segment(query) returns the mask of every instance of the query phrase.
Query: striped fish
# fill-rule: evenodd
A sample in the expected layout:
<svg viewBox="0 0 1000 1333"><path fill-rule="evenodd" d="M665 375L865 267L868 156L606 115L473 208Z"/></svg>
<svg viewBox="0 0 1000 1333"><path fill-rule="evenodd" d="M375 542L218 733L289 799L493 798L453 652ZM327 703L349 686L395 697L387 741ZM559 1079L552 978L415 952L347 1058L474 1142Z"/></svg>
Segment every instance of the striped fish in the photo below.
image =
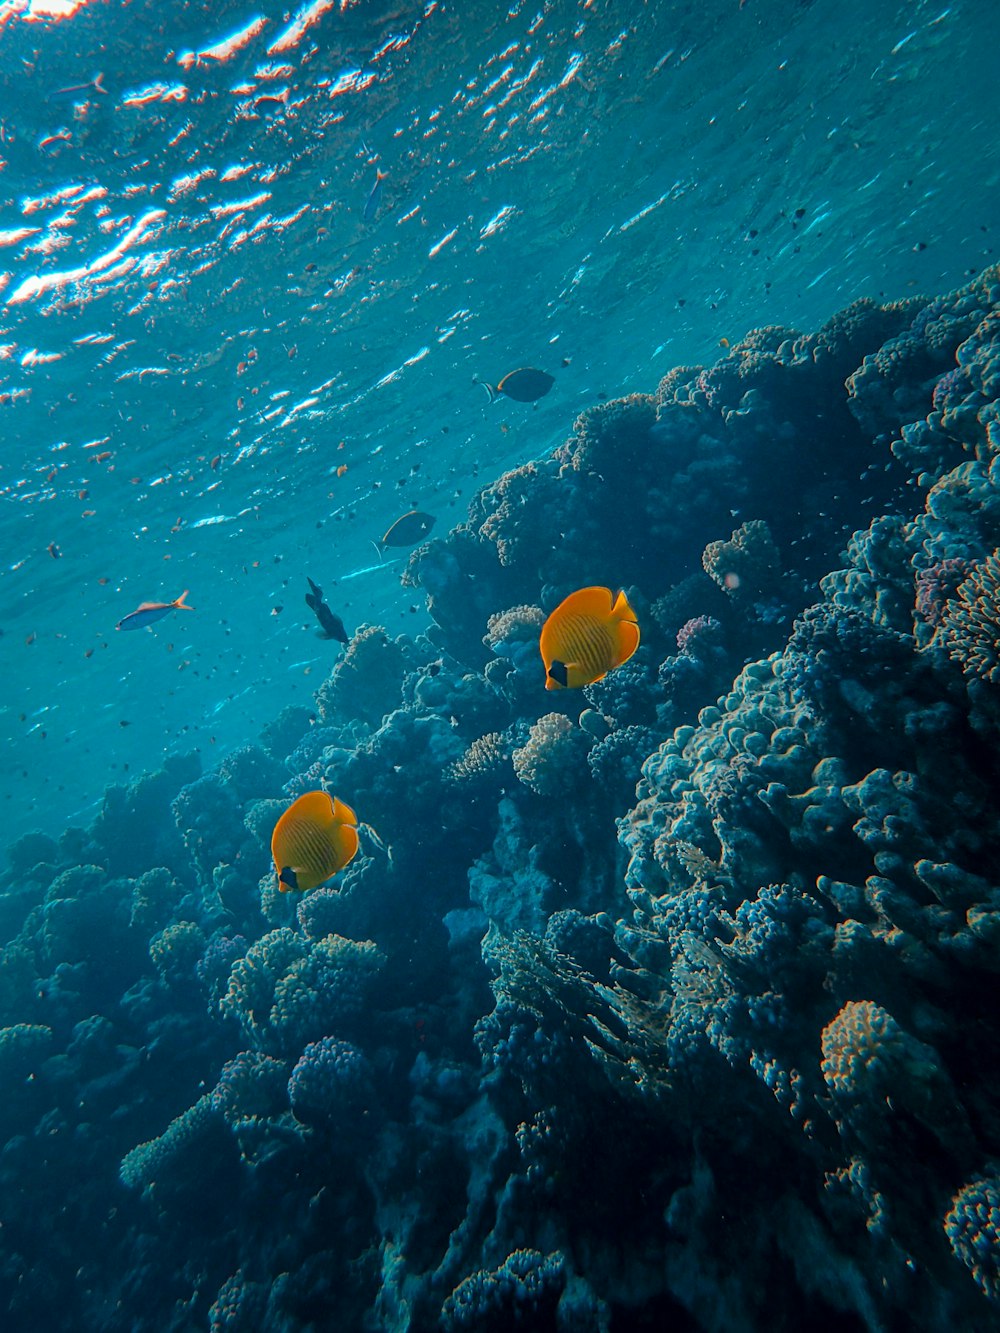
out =
<svg viewBox="0 0 1000 1333"><path fill-rule="evenodd" d="M323 883L345 867L358 851L357 818L353 810L338 798L321 789L301 795L278 820L272 835L271 849L281 893L293 890L308 891Z"/></svg>
<svg viewBox="0 0 1000 1333"><path fill-rule="evenodd" d="M639 644L639 629L634 612L622 590L616 595L607 587L594 586L581 589L569 595L547 618L540 633L540 649L546 672L546 689L577 688L596 682L632 656Z"/></svg>

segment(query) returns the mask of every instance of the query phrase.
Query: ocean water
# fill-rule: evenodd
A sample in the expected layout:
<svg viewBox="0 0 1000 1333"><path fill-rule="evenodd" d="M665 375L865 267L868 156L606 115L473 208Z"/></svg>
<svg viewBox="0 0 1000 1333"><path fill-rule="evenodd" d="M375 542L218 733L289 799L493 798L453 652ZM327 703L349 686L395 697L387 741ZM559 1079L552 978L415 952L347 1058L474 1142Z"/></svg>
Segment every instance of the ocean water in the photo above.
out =
<svg viewBox="0 0 1000 1333"><path fill-rule="evenodd" d="M1000 1137L996 1109L1000 841L995 818L1000 669L995 456L1000 446L1000 173L994 0L718 0L256 4L1 0L0 12L0 630L5 866L0 892L0 1321L6 1329L571 1330L1000 1328ZM582 690L546 690L538 627L570 591L590 584L626 589L642 634L640 652ZM329 888L277 893L270 834L292 798L322 787L357 810L361 850ZM520 366L551 374L552 388L532 404L483 391ZM382 545L391 524L414 508L434 518L427 544ZM115 627L144 602L171 602L186 590L191 603L132 633ZM318 637L308 579L345 624L347 643Z"/></svg>
<svg viewBox="0 0 1000 1333"><path fill-rule="evenodd" d="M422 600L399 593L399 563L381 568L370 543L409 507L435 513L441 530L461 521L476 486L560 443L578 412L607 396L651 390L672 365L709 361L752 326L813 328L852 300L949 291L991 260L998 208L991 4L881 4L752 3L492 7L317 5L287 14L283 8L8 4L3 7L3 453L0 606L4 659L4 801L9 829L57 829L92 816L106 784L196 746L208 760L249 738L287 702L307 702L332 653L313 640L302 600L308 574L331 596L349 628L373 619L398 632L424 624ZM552 370L558 385L533 411L508 401L492 409L473 377L494 381L524 363ZM114 626L144 600L172 600L186 587L197 613L127 639ZM377 169L386 172L378 214L364 221Z"/></svg>

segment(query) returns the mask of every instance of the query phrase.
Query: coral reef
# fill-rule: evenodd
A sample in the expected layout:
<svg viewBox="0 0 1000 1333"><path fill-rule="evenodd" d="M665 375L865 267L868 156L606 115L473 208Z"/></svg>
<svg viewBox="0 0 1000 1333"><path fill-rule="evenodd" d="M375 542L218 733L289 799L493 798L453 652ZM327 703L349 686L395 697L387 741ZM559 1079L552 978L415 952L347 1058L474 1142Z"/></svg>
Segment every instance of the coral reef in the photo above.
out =
<svg viewBox="0 0 1000 1333"><path fill-rule="evenodd" d="M993 268L950 296L854 304L812 334L774 326L749 331L712 366L677 367L656 389L584 411L560 448L495 480L472 499L467 520L414 552L403 580L424 593L434 624L414 638L362 625L309 706L291 708L206 774L192 756L109 792L89 828L17 839L0 882L1 1298L11 1329L335 1328L406 1333L519 1328L579 1333L659 1327L734 1333L812 1327L926 1333L997 1327L1000 1292L1000 1025L994 1000L1000 967L1000 612L1000 273ZM537 640L546 611L587 582L626 588L643 630L635 657L586 689L547 697ZM299 896L276 891L270 833L292 795L324 785L359 810L361 850L334 886Z"/></svg>

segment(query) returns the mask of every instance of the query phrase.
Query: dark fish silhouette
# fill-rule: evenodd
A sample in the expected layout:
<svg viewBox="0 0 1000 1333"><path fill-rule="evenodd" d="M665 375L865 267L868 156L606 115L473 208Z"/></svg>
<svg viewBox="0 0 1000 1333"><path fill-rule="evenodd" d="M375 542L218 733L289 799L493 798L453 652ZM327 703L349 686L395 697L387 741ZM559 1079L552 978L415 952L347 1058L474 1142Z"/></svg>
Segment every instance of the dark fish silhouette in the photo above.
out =
<svg viewBox="0 0 1000 1333"><path fill-rule="evenodd" d="M483 381L478 381L487 392L492 403L501 394L517 401L528 403L536 401L548 393L555 381L553 377L544 371L532 368L520 368L505 375L495 387Z"/></svg>
<svg viewBox="0 0 1000 1333"><path fill-rule="evenodd" d="M418 510L412 510L402 516L393 523L378 542L373 543L381 554L385 547L410 547L422 540L431 530L436 520L434 516Z"/></svg>
<svg viewBox="0 0 1000 1333"><path fill-rule="evenodd" d="M346 645L349 641L343 622L323 601L322 590L307 576L311 591L305 595L305 601L315 615L320 625L322 633L321 637L336 640Z"/></svg>

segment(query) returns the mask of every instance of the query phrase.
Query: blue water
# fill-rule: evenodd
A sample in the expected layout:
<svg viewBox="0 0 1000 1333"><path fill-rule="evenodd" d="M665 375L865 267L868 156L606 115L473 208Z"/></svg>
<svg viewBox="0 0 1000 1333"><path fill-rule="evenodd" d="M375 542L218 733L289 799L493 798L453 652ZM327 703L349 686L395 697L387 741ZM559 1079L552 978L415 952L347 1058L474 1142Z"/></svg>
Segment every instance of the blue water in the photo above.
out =
<svg viewBox="0 0 1000 1333"><path fill-rule="evenodd" d="M1000 686L1000 201L995 0L697 0L278 4L0 0L0 811L0 1327L15 1333L250 1331L630 1333L1000 1329L1000 1134L996 1118ZM624 588L640 631L639 651L581 690L547 690L538 627L568 593L590 584ZM279 894L271 834L293 798L323 789L356 811L361 849L327 888ZM483 391L522 366L553 377L534 404ZM412 509L434 519L416 550L381 540ZM308 579L345 626L348 643L317 635ZM128 614L185 593L190 604L129 633Z"/></svg>
<svg viewBox="0 0 1000 1333"><path fill-rule="evenodd" d="M987 262L995 244L998 192L991 3L814 5L719 2L625 10L603 5L423 6L311 5L292 18L281 6L66 5L3 6L2 421L0 625L3 630L4 807L10 832L88 820L106 784L196 745L208 760L252 736L285 703L308 700L332 653L312 639L301 602L307 572L332 596L349 629L368 620L411 631L424 623L423 604L398 588L398 565L379 566L369 542L410 506L435 512L442 528L462 520L474 488L561 442L577 412L606 396L650 390L671 365L707 362L754 325L812 328L858 296L893 298L950 290ZM510 402L492 409L473 377L495 380L521 363L550 368L558 384L533 411ZM186 587L197 613L128 638L113 627L142 601L173 599ZM387 173L376 217L363 220L378 168Z"/></svg>

